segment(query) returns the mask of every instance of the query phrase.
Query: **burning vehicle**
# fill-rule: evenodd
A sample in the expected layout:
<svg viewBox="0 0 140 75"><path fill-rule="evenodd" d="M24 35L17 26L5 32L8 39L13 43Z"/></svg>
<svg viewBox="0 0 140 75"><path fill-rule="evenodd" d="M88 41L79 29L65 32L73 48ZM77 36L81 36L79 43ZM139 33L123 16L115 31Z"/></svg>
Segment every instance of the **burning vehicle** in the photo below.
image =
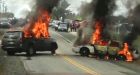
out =
<svg viewBox="0 0 140 75"><path fill-rule="evenodd" d="M56 41L52 38L51 37L49 33L49 25L51 18L51 13L53 8L58 5L59 0L36 0L36 4L33 10L29 13L28 17L29 19L28 23L24 26L23 30L19 32L20 34L21 35L17 35L16 36L14 32L9 32L12 34L8 35L5 36L8 36L8 39L4 37L3 39L4 39L2 43L3 43L2 48L7 51L8 54L12 55L16 52L22 52L18 50L17 51L17 46L21 45L20 46L20 49L21 47L23 52L24 50L27 54L27 56L31 55L36 53L36 51L51 51L52 54L55 54L55 51L58 47ZM20 40L16 39L19 38Z"/></svg>
<svg viewBox="0 0 140 75"><path fill-rule="evenodd" d="M97 21L95 24L95 30L92 34L92 36L90 40L87 44L76 46L71 50L76 53L80 53L81 56L89 56L90 54L98 58L98 57L102 59L111 59L118 60L116 59L121 60L131 61L133 60L133 56L131 51L130 53L130 47L129 49L128 43L124 43L124 44L123 48L124 47L122 50L122 45L119 41L111 40L105 40L101 39L103 38L101 34L102 34L102 25L101 21Z"/></svg>
<svg viewBox="0 0 140 75"><path fill-rule="evenodd" d="M34 38L25 38L24 35L23 31L19 31L13 30L15 31L7 31L4 35L2 39L2 46L1 46L4 51L6 51L8 55L14 55L15 53L26 52L28 51L26 50L30 51L30 53L31 55L36 54L37 51L51 51L52 54L55 54L55 50L57 49L57 45L56 41L52 38L45 39L45 38L36 39Z"/></svg>
<svg viewBox="0 0 140 75"><path fill-rule="evenodd" d="M87 56L91 54L92 55L99 56L101 58L105 58L107 56L111 58L115 59L119 50L121 49L121 45L120 42L112 40L102 40L101 37L101 30L100 23L96 23L95 32L93 32L91 36L92 36L89 42L83 45L81 45L77 46L72 49L74 51L72 52L79 53L81 54L79 55L86 56Z"/></svg>
<svg viewBox="0 0 140 75"><path fill-rule="evenodd" d="M55 5L59 2L56 0L37 0L37 5L35 13L33 16L31 16L29 23L25 26L23 30L25 39L24 42L24 46L23 44L24 48L28 49L27 50L27 55L37 50L45 51L48 50L46 51L51 51L52 54L55 54L55 51L58 47L56 41L54 39L50 38L49 29L48 30L49 26L49 25L51 18L51 13L54 6L57 6Z"/></svg>
<svg viewBox="0 0 140 75"><path fill-rule="evenodd" d="M122 60L129 61L133 61L134 57L131 47L131 45L129 41L130 41L129 38L126 42L126 40L124 40L120 42L119 41L121 40L114 40L111 38L109 33L111 33L107 27L110 25L110 17L113 12L115 0L94 0L96 1L92 1L90 4L89 3L87 7L90 9L88 13L87 13L89 17L89 12L92 13L93 13L93 15L92 20L90 17L91 22L91 26L93 31L89 31L91 32L90 38L82 39L83 40L78 40L79 43L76 43L76 45L74 45L73 52L78 53L80 53L80 55L85 56L89 56L87 55L91 54L96 57L99 58L107 59ZM83 32L83 33L78 34L78 39L79 37L82 38L83 36L86 37L88 36L83 34L87 32ZM89 41L83 44L84 43L80 41L87 41L87 40ZM87 11L89 10L83 9ZM130 39L132 37L131 35ZM76 40L75 42L77 42ZM132 31L133 33L133 30Z"/></svg>

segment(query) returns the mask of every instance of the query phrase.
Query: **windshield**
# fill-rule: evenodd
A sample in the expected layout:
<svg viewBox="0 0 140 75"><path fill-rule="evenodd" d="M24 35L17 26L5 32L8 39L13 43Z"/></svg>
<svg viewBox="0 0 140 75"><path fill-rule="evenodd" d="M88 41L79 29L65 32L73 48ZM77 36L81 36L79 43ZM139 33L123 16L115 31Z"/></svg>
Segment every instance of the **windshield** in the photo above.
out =
<svg viewBox="0 0 140 75"><path fill-rule="evenodd" d="M67 24L63 23L63 24L58 25L61 27L67 27Z"/></svg>
<svg viewBox="0 0 140 75"><path fill-rule="evenodd" d="M23 33L19 31L18 31L9 31L4 34L6 35L19 35Z"/></svg>

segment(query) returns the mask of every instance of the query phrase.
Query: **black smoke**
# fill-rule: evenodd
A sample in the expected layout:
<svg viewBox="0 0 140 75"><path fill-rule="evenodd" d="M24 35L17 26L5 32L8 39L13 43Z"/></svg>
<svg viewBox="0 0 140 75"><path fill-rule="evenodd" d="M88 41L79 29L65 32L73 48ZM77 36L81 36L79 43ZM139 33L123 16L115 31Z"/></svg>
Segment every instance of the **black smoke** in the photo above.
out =
<svg viewBox="0 0 140 75"><path fill-rule="evenodd" d="M41 16L43 20L44 16L43 18L44 12L45 11L46 12L47 10L48 14L46 15L51 15L53 8L57 6L59 2L59 0L35 0L36 3L35 4L32 9L32 11L28 14L27 19L28 19L28 23L24 28L24 30L27 30L29 34L30 33L32 36L32 30L35 24L39 19Z"/></svg>
<svg viewBox="0 0 140 75"><path fill-rule="evenodd" d="M102 32L103 38L107 39L105 38L109 39L109 35L107 31L109 29L106 29L108 25L109 20L110 22L110 18L112 15L113 11L114 11L116 6L115 4L115 0L92 0L92 2L90 3L82 3L81 9L80 13L82 17L88 21L88 24L81 23L78 33L79 34L76 41L75 42L76 45L79 45L79 43L82 44L82 43L86 44L85 41L89 43L90 41L91 43L91 38L93 33L95 29L94 30L95 26L95 22L97 21L101 21L103 29L103 34ZM83 27L81 26L86 26L84 25L88 25L87 27Z"/></svg>
<svg viewBox="0 0 140 75"><path fill-rule="evenodd" d="M108 38L109 40L110 36L109 38L108 28L107 28L109 24L110 20L114 10L115 10L116 6L115 4L115 0L93 0L92 3L94 4L95 1L96 3L97 4L93 5L93 11L94 15L93 16L93 20L96 22L97 21L101 22L102 26L103 31L102 29L102 35L105 39ZM93 26L95 25L94 23Z"/></svg>
<svg viewBox="0 0 140 75"><path fill-rule="evenodd" d="M111 6L110 5L113 0L96 0L96 5L94 9L92 10L94 10L94 14L93 18L98 19L96 20L101 19L106 20L107 18L107 17L112 10L113 9L110 9ZM95 0L92 1L94 2Z"/></svg>
<svg viewBox="0 0 140 75"><path fill-rule="evenodd" d="M53 8L57 6L58 5L60 0L35 0L35 4L32 9L32 11L28 14L27 19L33 20L33 22L36 21L38 16L39 16L40 10L47 11L50 15L52 12Z"/></svg>
<svg viewBox="0 0 140 75"><path fill-rule="evenodd" d="M36 0L36 3L37 9L41 9L39 8L46 10L50 13L51 13L54 7L58 5L59 0Z"/></svg>
<svg viewBox="0 0 140 75"><path fill-rule="evenodd" d="M133 13L132 11L132 15L133 16L129 17L131 22L134 24L134 25L130 34L127 34L129 35L124 38L124 42L126 42L130 45L132 45L135 39L137 39L137 36L140 35L140 5L137 5L134 9Z"/></svg>

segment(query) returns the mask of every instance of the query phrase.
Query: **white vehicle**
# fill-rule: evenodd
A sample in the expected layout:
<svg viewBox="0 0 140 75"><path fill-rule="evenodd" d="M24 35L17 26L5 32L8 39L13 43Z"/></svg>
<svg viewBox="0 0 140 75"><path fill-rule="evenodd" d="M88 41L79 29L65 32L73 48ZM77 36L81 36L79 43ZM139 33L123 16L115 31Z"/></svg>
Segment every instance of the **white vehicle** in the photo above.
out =
<svg viewBox="0 0 140 75"><path fill-rule="evenodd" d="M58 20L53 20L50 25L51 25L52 28L58 28L58 23L62 22Z"/></svg>
<svg viewBox="0 0 140 75"><path fill-rule="evenodd" d="M90 54L94 54L94 46L86 45L82 46L73 47L72 50L74 53L78 53L82 56L89 56Z"/></svg>
<svg viewBox="0 0 140 75"><path fill-rule="evenodd" d="M74 47L72 49L73 52L78 53L82 56L87 56L91 54L92 55L96 54L100 56L104 56L103 57L108 53L110 57L115 57L116 56L118 51L121 50L120 47L119 43L115 41L111 41L109 44L105 45L85 45Z"/></svg>
<svg viewBox="0 0 140 75"><path fill-rule="evenodd" d="M59 31L63 31L68 32L68 23L60 23L57 30Z"/></svg>

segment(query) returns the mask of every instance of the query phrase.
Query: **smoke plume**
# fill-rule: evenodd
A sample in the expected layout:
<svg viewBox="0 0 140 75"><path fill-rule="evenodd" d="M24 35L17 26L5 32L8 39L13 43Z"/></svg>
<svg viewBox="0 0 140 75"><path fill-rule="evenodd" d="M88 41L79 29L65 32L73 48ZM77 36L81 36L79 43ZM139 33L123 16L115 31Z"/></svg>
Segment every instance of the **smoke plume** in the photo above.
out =
<svg viewBox="0 0 140 75"><path fill-rule="evenodd" d="M48 27L52 11L55 6L57 6L57 5L59 1L60 0L34 0L36 1L35 5L32 10L28 15L27 17L29 20L28 24L25 26L23 30L25 34L25 36L29 37L30 36L37 38L39 38L36 36L37 34L36 35L37 31L40 35L39 36L43 35L43 37L49 37ZM44 36L42 32L46 33L44 34ZM45 22L45 25L42 24ZM41 30L43 31L38 31Z"/></svg>
<svg viewBox="0 0 140 75"><path fill-rule="evenodd" d="M127 34L129 35L124 38L124 42L128 42L130 46L131 45L132 45L134 40L137 39L137 36L140 35L140 18L139 20L140 14L139 15L140 12L140 4L136 6L133 11L132 14L129 18L130 20L133 24L134 25L130 34Z"/></svg>
<svg viewBox="0 0 140 75"><path fill-rule="evenodd" d="M94 13L93 18L98 19L104 19L105 20L110 13L111 13L112 9L111 10L112 6L110 6L112 1L114 0L96 0L96 5L94 9L93 8L94 12L93 10ZM93 0L92 4L94 2Z"/></svg>
<svg viewBox="0 0 140 75"><path fill-rule="evenodd" d="M50 13L52 12L52 10L56 5L57 7L57 5L59 1L60 0L36 0L36 3L37 9L41 9L39 8L46 10Z"/></svg>
<svg viewBox="0 0 140 75"><path fill-rule="evenodd" d="M82 4L81 11L82 17L83 15L85 20L86 19L89 23L87 24L91 26L84 27L82 28L81 26L80 30L82 30L82 33L84 34L77 36L80 37L76 39L78 39L83 37L84 36L85 38L78 42L77 40L75 43L75 44L80 42L83 41L83 42L89 40L87 41L92 41L90 40L92 35L92 34L94 30L96 20L97 21L101 21L102 25L103 33L102 35L106 35L104 37L106 36L108 39L107 35L108 36L105 28L106 28L108 21L109 23L110 17L112 14L115 8L115 0L93 0L91 1L93 2L89 3ZM82 26L83 24L80 25Z"/></svg>
<svg viewBox="0 0 140 75"><path fill-rule="evenodd" d="M35 0L36 2L32 9L32 11L28 14L27 18L31 18L35 20L36 20L39 15L41 10L46 11L50 14L52 13L53 8L57 6L59 2L59 0Z"/></svg>
<svg viewBox="0 0 140 75"><path fill-rule="evenodd" d="M6 10L9 12L10 12L14 13L15 17L20 18L25 18L31 10L35 3L35 0L25 0L27 1L23 0L17 0L19 1L15 0L4 0L6 4L8 9ZM2 10L1 9L1 11L2 11Z"/></svg>
<svg viewBox="0 0 140 75"><path fill-rule="evenodd" d="M114 10L115 10L116 6L115 5L115 0L96 0L96 4L95 6L94 4L95 8L93 8L93 14L94 12L93 18L93 22L96 21L94 22L100 21L102 25L101 28L102 26L102 30L101 33L102 31L102 36L104 36L104 40L106 38L107 39L111 38L109 36L108 29L108 25L110 24L108 24L112 15ZM92 27L95 27L95 23L91 24L94 26ZM95 2L94 0L92 3L92 5L94 1Z"/></svg>

